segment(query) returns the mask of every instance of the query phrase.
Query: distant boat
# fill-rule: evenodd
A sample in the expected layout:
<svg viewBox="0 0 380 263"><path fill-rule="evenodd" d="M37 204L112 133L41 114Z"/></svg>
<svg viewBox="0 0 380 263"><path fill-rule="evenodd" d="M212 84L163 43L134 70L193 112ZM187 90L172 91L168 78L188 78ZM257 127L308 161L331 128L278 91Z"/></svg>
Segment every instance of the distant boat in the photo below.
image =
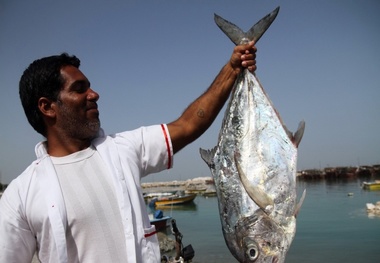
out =
<svg viewBox="0 0 380 263"><path fill-rule="evenodd" d="M373 182L363 182L362 184L362 188L366 190L380 190L380 180L376 180Z"/></svg>
<svg viewBox="0 0 380 263"><path fill-rule="evenodd" d="M193 201L197 195L192 193L190 194L186 194L182 191L178 191L176 194L169 196L158 197L151 200L150 204L148 205L153 206L161 206L180 205L189 203Z"/></svg>
<svg viewBox="0 0 380 263"><path fill-rule="evenodd" d="M189 193L188 194L192 193L196 194L200 194L206 191L207 189L207 187L202 185L199 185L191 184L185 189L185 193Z"/></svg>
<svg viewBox="0 0 380 263"><path fill-rule="evenodd" d="M206 197L210 197L218 195L216 193L215 187L213 186L208 188L207 187L206 191L205 191L201 194Z"/></svg>
<svg viewBox="0 0 380 263"><path fill-rule="evenodd" d="M143 193L144 200L148 201L154 198L165 197L174 195L177 191L167 191L165 192L157 192Z"/></svg>

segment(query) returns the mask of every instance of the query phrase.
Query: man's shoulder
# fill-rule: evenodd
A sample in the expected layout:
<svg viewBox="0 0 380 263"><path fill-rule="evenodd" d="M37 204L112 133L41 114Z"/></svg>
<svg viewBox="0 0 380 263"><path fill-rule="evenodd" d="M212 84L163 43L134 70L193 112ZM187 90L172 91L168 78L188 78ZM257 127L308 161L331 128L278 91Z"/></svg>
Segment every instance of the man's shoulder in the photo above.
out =
<svg viewBox="0 0 380 263"><path fill-rule="evenodd" d="M104 131L102 129L99 133L98 137L94 139L93 144L96 145L109 141L114 141L117 143L121 141L128 140L134 140L138 138L142 138L145 136L155 136L153 135L158 134L162 135L162 125L156 124L158 125L142 126L135 129L134 129L116 133L106 135Z"/></svg>
<svg viewBox="0 0 380 263"><path fill-rule="evenodd" d="M36 166L41 164L41 160L40 159L36 159L38 160L33 161L25 170L14 179L11 182L8 187L10 186L14 187L18 187L16 185L22 186L23 184L27 184L31 181L36 169Z"/></svg>
<svg viewBox="0 0 380 263"><path fill-rule="evenodd" d="M16 197L21 197L23 194L27 192L35 170L36 161L35 161L27 167L23 172L10 182L6 189L5 190L1 199L2 200L7 200L9 199L15 201L13 200L19 199Z"/></svg>

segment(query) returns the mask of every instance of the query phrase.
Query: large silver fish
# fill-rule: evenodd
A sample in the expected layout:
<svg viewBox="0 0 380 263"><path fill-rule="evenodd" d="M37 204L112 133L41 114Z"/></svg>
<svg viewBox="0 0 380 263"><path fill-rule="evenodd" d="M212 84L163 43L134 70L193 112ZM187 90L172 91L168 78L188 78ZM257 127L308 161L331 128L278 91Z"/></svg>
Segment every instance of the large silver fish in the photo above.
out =
<svg viewBox="0 0 380 263"><path fill-rule="evenodd" d="M237 78L225 115L219 137L217 146L211 150L200 149L201 156L210 168L216 185L221 223L225 240L230 251L239 262L261 262L280 263L285 261L286 254L295 235L296 222L295 218L300 206L296 204L296 174L297 148L303 135L305 123L301 122L295 135L288 131L255 75L246 70ZM244 32L235 25L216 15L215 20L218 25L229 37L236 44L245 43L251 40L257 41L274 20L280 8L276 8L273 12L269 14L252 27L248 32ZM305 191L300 202L302 203Z"/></svg>

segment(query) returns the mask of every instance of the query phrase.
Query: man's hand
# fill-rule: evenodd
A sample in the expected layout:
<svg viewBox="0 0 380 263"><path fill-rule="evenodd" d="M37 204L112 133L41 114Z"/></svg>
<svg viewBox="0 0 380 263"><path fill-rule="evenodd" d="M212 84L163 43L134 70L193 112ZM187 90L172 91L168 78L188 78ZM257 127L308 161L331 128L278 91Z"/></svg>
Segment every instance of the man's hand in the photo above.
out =
<svg viewBox="0 0 380 263"><path fill-rule="evenodd" d="M233 69L236 73L240 73L240 72L243 68L247 68L249 71L253 73L256 69L256 52L257 50L255 46L253 41L252 41L247 44L239 45L235 47L232 55L230 59L230 64Z"/></svg>

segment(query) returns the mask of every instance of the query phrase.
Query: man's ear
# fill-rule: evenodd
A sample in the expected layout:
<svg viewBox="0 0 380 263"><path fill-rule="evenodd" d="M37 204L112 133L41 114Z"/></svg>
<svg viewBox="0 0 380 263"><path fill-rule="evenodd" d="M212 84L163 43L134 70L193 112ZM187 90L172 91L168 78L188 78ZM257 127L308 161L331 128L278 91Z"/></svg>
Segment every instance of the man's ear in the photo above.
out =
<svg viewBox="0 0 380 263"><path fill-rule="evenodd" d="M56 114L55 109L55 102L54 102L50 100L45 97L41 97L38 101L38 107L39 109L43 115L50 118L54 118Z"/></svg>

